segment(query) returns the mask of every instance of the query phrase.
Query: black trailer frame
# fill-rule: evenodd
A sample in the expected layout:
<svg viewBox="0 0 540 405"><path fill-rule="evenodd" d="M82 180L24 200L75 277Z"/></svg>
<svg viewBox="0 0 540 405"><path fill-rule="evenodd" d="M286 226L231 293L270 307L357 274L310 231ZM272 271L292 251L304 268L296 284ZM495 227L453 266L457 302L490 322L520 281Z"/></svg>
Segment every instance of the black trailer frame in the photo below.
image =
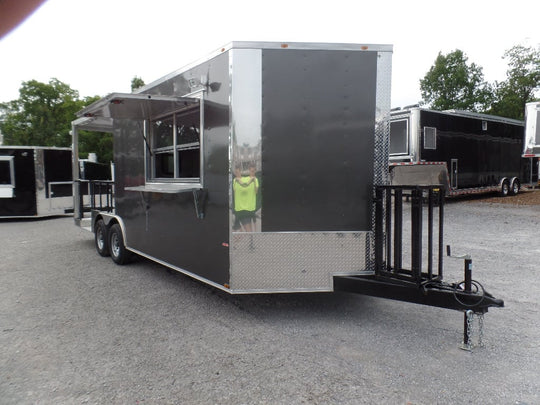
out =
<svg viewBox="0 0 540 405"><path fill-rule="evenodd" d="M522 157L524 137L524 123L520 121L488 115L455 110L443 111L436 111L420 108L393 111L391 115L390 164L392 185L406 184L441 185L445 187L449 196L498 191L504 196L517 194L522 185L531 184L534 179L533 174L529 168L530 162Z"/></svg>

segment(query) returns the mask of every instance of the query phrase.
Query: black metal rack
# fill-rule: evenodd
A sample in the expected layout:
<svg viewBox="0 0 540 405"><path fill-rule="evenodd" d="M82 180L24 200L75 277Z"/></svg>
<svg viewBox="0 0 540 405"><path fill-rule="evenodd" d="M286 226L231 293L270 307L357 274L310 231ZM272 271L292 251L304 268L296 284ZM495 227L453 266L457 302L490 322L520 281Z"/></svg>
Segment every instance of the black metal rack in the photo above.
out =
<svg viewBox="0 0 540 405"><path fill-rule="evenodd" d="M443 283L443 262L444 248L443 233L445 188L438 186L416 186L377 186L375 190L375 259L373 273L354 276L334 276L334 289L344 291L463 311L471 310L476 313L483 314L491 307L504 307L504 301L493 297L477 282L471 283L472 260L468 257L465 258L465 281L456 283ZM404 246L406 233L406 226L410 226L410 268L405 268ZM410 221L406 221L404 215L404 198L410 199ZM427 242L423 239L427 230Z"/></svg>

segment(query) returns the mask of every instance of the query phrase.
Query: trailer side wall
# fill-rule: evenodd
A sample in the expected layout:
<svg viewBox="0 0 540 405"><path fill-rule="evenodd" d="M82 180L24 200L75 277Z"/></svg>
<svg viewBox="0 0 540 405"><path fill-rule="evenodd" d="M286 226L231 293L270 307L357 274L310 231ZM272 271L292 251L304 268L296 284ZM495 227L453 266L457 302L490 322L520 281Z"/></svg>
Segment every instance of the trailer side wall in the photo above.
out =
<svg viewBox="0 0 540 405"><path fill-rule="evenodd" d="M229 66L228 55L224 53L200 65L173 77L153 88L145 90L148 94L162 94L184 96L192 91L190 80L199 83L202 77L207 78L211 86L204 98L210 103L205 107L204 150L204 188L208 192L203 219L197 218L193 193L189 191L174 193L161 193L125 190L125 187L145 185L145 157L144 126L142 121L115 119L114 142L116 213L123 219L128 246L142 254L147 255L221 285L229 281L229 270L228 249L222 245L229 240L229 157L229 130L228 113L229 91Z"/></svg>
<svg viewBox="0 0 540 405"><path fill-rule="evenodd" d="M426 161L442 161L447 162L447 167L451 172L452 160L457 160L457 179L450 179L451 183L459 188L464 188L497 186L503 177L519 177L521 166L521 153L523 145L523 126L508 123L458 116L431 111L420 110L420 119L420 159ZM423 137L425 127L436 128L436 146L432 149L425 146ZM451 177L455 174L450 172Z"/></svg>

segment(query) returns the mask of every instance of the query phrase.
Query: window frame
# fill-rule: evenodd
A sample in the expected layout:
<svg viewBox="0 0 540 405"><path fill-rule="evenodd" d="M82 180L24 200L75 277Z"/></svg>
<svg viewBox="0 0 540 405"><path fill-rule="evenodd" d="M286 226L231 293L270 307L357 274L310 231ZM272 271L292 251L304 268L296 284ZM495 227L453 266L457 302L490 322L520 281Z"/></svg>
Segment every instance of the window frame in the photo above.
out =
<svg viewBox="0 0 540 405"><path fill-rule="evenodd" d="M423 131L423 148L426 150L436 150L437 148L437 129L436 127L432 127L424 126ZM432 142L429 143L429 147L428 145L427 147L428 143L426 143L426 130L432 130Z"/></svg>
<svg viewBox="0 0 540 405"><path fill-rule="evenodd" d="M170 191L172 192L184 189L198 189L203 188L204 170L204 102L203 91L183 96L199 99L199 104L178 109L159 116L154 117L150 120L144 120L144 134L146 139L145 156L145 182L148 187L158 189L164 192ZM184 114L188 115L195 114L198 110L198 142L183 144L178 144L178 118ZM196 177L180 177L180 172L179 153L183 150L190 150L198 147L199 157L199 175ZM154 147L156 136L153 132L153 122L167 119L172 119L172 145L160 147ZM163 154L172 152L173 164L173 173L172 177L156 177L156 152Z"/></svg>
<svg viewBox="0 0 540 405"><path fill-rule="evenodd" d="M410 153L410 141L409 130L410 132L409 124L409 120L408 116L403 118L395 119L396 120L391 120L389 124L390 128L389 151L389 156L408 156ZM392 153L390 150L392 137L392 133L391 128L392 124L396 123L400 123L401 122L405 122L405 151L397 152Z"/></svg>
<svg viewBox="0 0 540 405"><path fill-rule="evenodd" d="M0 156L0 162L6 162L9 167L9 178L10 184L0 184L0 198L13 198L13 191L15 187L15 173L14 160L14 156Z"/></svg>

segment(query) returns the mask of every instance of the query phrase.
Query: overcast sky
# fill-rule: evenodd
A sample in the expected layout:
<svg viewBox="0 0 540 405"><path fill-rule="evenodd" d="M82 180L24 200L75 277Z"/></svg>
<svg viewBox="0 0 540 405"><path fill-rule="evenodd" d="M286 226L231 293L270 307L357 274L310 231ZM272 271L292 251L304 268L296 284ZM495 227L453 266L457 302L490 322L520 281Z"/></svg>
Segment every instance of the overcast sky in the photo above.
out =
<svg viewBox="0 0 540 405"><path fill-rule="evenodd" d="M216 0L197 1L175 0L49 0L20 26L0 40L0 102L17 99L21 82L34 79L45 82L54 77L68 84L82 96L105 95L112 92L130 92L131 79L136 75L149 83L207 55L231 41L322 42L393 44L392 107L416 103L420 100L419 81L433 64L438 52L448 53L456 49L463 50L471 61L481 66L487 81L504 80L507 64L502 58L504 51L518 44L537 46L540 42L540 0L519 0L499 2L479 0L425 1L398 1L388 0L358 1L274 0L270 1Z"/></svg>

